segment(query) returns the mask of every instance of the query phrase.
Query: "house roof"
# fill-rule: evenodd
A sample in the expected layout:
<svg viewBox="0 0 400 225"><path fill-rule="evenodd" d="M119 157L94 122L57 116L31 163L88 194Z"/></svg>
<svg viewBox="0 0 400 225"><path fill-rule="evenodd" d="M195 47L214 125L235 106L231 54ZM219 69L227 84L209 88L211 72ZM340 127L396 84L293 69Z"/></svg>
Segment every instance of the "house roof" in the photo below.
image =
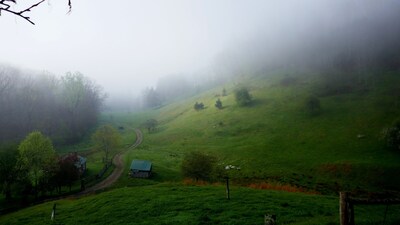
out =
<svg viewBox="0 0 400 225"><path fill-rule="evenodd" d="M133 170L147 171L151 171L152 163L149 161L143 160L139 160L136 159L132 160L132 161L130 169Z"/></svg>
<svg viewBox="0 0 400 225"><path fill-rule="evenodd" d="M86 163L87 159L84 157L78 155L79 162L82 164Z"/></svg>
<svg viewBox="0 0 400 225"><path fill-rule="evenodd" d="M77 159L78 157L78 159L75 163L75 165L77 168L81 168L86 162L88 160L84 157L78 155Z"/></svg>

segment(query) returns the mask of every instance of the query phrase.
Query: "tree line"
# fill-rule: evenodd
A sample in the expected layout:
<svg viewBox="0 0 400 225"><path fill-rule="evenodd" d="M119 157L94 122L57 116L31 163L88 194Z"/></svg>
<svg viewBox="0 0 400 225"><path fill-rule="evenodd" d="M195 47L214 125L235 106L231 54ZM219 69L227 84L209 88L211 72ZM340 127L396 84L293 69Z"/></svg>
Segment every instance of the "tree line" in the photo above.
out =
<svg viewBox="0 0 400 225"><path fill-rule="evenodd" d="M55 193L61 194L61 188L65 186L69 187L69 191L71 192L72 185L81 179L81 189L84 188L84 182L83 176L86 170L86 163L81 161L77 153L71 153L59 156L56 152L50 139L38 131L33 131L24 138L18 145L14 143L3 147L3 151L0 151L0 192L4 195L6 200L10 202L11 200L20 199L25 203L29 202L29 197L34 196L36 201L39 196L45 199L46 195ZM105 152L105 163L107 163L110 152L119 146L120 135L111 125L105 125L98 128L92 137L97 149Z"/></svg>
<svg viewBox="0 0 400 225"><path fill-rule="evenodd" d="M12 67L0 66L0 142L18 141L34 130L38 130L50 138L56 143L73 143L79 141L87 132L92 127L96 124L98 115L105 96L100 86L96 85L93 81L78 72L70 73L60 77L44 72L40 74L31 74Z"/></svg>
<svg viewBox="0 0 400 225"><path fill-rule="evenodd" d="M40 194L44 196L49 193L51 194L55 191L61 193L61 186L69 186L70 190L73 182L79 178L80 172L76 165L78 161L78 157L59 157L54 150L51 140L38 131L34 131L29 134L19 145L13 144L8 145L0 154L0 189L8 202L15 197L19 198L24 202L29 202L29 196L34 195L36 200Z"/></svg>

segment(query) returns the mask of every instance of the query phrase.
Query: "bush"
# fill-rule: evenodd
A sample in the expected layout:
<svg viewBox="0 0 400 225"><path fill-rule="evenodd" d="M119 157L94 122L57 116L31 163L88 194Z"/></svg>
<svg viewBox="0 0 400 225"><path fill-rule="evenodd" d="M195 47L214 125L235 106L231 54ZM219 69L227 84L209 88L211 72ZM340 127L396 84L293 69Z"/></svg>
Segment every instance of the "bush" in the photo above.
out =
<svg viewBox="0 0 400 225"><path fill-rule="evenodd" d="M141 125L146 128L147 129L148 129L149 134L150 132L154 132L156 129L158 125L158 121L154 119L147 119L149 120L145 120L147 121Z"/></svg>
<svg viewBox="0 0 400 225"><path fill-rule="evenodd" d="M308 113L312 115L316 115L320 113L321 112L321 108L320 101L317 97L313 96L311 96L307 98L305 102L305 106Z"/></svg>
<svg viewBox="0 0 400 225"><path fill-rule="evenodd" d="M219 109L222 109L222 103L220 99L217 99L216 104L215 102L215 107Z"/></svg>
<svg viewBox="0 0 400 225"><path fill-rule="evenodd" d="M245 87L242 87L235 89L234 93L235 95L235 99L237 103L241 106L245 106L250 104L252 99L252 97L249 92L247 88Z"/></svg>
<svg viewBox="0 0 400 225"><path fill-rule="evenodd" d="M216 157L200 152L195 151L189 153L184 157L181 168L184 176L189 178L196 179L196 181L201 180L209 180L211 179L216 166Z"/></svg>
<svg viewBox="0 0 400 225"><path fill-rule="evenodd" d="M196 111L204 109L204 105L201 101L200 103L196 102L194 106L194 108Z"/></svg>
<svg viewBox="0 0 400 225"><path fill-rule="evenodd" d="M384 139L388 147L395 150L400 150L400 120L396 120L391 127L384 130Z"/></svg>
<svg viewBox="0 0 400 225"><path fill-rule="evenodd" d="M227 92L225 88L223 88L222 92L222 96L227 96Z"/></svg>

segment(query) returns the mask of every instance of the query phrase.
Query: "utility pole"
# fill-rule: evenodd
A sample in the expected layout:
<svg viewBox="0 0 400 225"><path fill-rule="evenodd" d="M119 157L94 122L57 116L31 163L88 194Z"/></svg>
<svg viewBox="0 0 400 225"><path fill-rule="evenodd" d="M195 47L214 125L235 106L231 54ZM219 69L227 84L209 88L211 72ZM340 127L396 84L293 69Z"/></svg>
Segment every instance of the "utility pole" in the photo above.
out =
<svg viewBox="0 0 400 225"><path fill-rule="evenodd" d="M51 220L54 221L55 220L56 212L56 203L54 203L51 215Z"/></svg>

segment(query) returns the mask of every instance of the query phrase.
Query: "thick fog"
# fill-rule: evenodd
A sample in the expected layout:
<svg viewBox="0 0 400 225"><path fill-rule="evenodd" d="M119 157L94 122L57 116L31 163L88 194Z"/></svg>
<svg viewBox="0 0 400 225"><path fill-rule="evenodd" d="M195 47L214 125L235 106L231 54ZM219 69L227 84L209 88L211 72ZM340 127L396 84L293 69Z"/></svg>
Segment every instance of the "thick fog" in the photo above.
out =
<svg viewBox="0 0 400 225"><path fill-rule="evenodd" d="M221 0L193 1L177 0L165 1L161 0L147 1L122 0L113 2L101 0L73 0L72 12L68 14L67 1L49 1L27 13L36 24L34 26L19 17L3 12L0 18L0 39L1 43L0 63L41 71L45 70L62 76L68 71L78 71L87 76L92 78L108 92L110 97L121 96L134 97L143 92L146 87L155 87L162 77L180 75L198 80L203 76L226 76L233 73L243 73L269 66L273 67L277 61L290 61L294 63L309 58L311 62L315 59L322 60L324 54L314 49L317 47L327 52L356 45L361 49L374 51L376 40L398 42L392 34L399 32L400 1L394 0L377 1L373 0L310 0L302 1L294 0L280 1L276 0L244 1ZM23 3L18 2L17 7L24 7Z"/></svg>

